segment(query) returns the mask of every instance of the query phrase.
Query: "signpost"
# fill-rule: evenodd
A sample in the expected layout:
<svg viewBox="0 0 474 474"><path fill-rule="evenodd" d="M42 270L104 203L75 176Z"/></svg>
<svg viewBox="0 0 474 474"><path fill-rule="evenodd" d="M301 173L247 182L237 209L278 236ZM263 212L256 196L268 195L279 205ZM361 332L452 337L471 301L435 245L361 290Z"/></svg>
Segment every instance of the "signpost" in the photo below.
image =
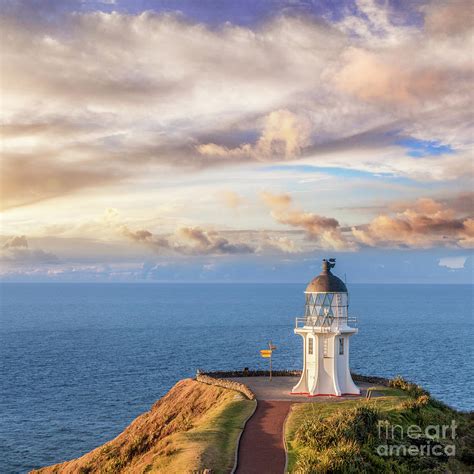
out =
<svg viewBox="0 0 474 474"><path fill-rule="evenodd" d="M269 341L268 345L269 349L266 349L260 350L260 353L263 358L269 358L270 368L270 375L269 379L272 380L272 353L275 349L276 351L276 346L272 345L272 341Z"/></svg>

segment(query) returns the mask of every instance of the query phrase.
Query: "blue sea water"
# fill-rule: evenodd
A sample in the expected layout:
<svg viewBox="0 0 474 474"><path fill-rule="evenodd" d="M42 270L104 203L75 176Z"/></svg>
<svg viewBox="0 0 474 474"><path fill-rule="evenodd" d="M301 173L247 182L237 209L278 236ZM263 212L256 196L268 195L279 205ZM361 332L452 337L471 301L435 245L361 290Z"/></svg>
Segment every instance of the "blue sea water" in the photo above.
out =
<svg viewBox="0 0 474 474"><path fill-rule="evenodd" d="M275 368L301 368L301 339L293 334L294 317L302 315L304 285L289 284L17 284L1 284L0 329L0 470L2 474L22 472L79 456L117 435L137 416L145 411L179 379L193 376L197 368L216 369L266 368L268 361L259 358L258 351L271 339L278 348L274 358ZM358 373L391 377L398 374L423 385L436 397L459 409L472 410L474 387L472 368L473 313L473 287L469 285L351 285L351 314L358 317L359 334L351 342L351 368Z"/></svg>

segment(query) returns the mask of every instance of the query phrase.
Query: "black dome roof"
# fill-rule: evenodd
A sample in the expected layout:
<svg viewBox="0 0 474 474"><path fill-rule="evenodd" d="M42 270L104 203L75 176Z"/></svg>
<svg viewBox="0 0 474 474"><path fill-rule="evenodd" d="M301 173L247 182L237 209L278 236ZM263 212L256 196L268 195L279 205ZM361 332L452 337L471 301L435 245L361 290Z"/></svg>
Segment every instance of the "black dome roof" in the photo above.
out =
<svg viewBox="0 0 474 474"><path fill-rule="evenodd" d="M322 270L321 274L313 279L308 285L305 291L309 293L324 292L342 292L347 293L347 288L344 282L339 278L331 273L331 268L335 266L335 260L330 258L330 261L323 259Z"/></svg>

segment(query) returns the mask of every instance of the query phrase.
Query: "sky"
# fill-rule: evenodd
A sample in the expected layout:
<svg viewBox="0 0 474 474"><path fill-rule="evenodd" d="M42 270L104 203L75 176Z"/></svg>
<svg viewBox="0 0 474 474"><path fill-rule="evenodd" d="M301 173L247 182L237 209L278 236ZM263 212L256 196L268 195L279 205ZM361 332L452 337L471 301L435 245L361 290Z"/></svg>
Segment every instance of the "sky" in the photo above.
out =
<svg viewBox="0 0 474 474"><path fill-rule="evenodd" d="M305 282L319 273L321 258L337 258L336 273L355 283L472 283L474 232L473 203L473 41L474 7L471 1L281 0L226 1L222 0L63 1L55 0L0 0L2 38L1 63L1 181L0 278L4 281L109 282Z"/></svg>

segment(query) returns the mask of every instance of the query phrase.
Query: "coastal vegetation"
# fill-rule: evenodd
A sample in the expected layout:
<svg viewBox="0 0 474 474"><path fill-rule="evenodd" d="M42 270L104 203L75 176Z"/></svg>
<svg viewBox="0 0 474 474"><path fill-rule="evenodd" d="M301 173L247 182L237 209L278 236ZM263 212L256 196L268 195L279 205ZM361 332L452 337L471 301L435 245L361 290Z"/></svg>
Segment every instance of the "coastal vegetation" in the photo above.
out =
<svg viewBox="0 0 474 474"><path fill-rule="evenodd" d="M230 472L234 463L237 440L245 422L254 409L256 402L245 398L242 394L233 390L185 379L177 383L164 397L154 404L150 411L138 417L120 434L113 440L75 460L34 471L42 474L137 473L174 473L211 471L216 474Z"/></svg>
<svg viewBox="0 0 474 474"><path fill-rule="evenodd" d="M398 377L388 382L373 377L374 385L370 390L372 397L343 400L336 398L315 403L294 403L285 425L285 437L288 455L288 472L293 474L354 473L466 473L474 471L474 414L457 411L431 397L423 388ZM211 378L209 383L186 379L179 382L147 412L137 418L113 440L77 459L34 471L42 474L177 473L194 472L218 474L231 472L234 463L238 438L248 417L253 413L257 402L246 397L239 391L217 385L223 380Z"/></svg>
<svg viewBox="0 0 474 474"><path fill-rule="evenodd" d="M390 381L389 386L375 386L372 391L375 396L367 399L295 404L287 421L285 433L288 450L288 471L297 474L328 473L418 473L449 472L456 473L473 472L474 462L474 418L472 414L458 412L431 397L427 390L398 377Z"/></svg>

